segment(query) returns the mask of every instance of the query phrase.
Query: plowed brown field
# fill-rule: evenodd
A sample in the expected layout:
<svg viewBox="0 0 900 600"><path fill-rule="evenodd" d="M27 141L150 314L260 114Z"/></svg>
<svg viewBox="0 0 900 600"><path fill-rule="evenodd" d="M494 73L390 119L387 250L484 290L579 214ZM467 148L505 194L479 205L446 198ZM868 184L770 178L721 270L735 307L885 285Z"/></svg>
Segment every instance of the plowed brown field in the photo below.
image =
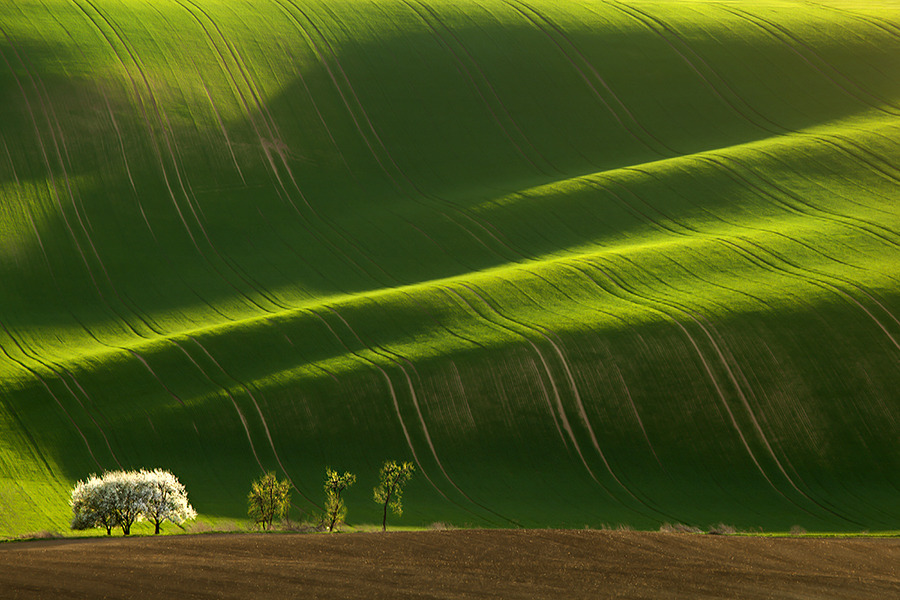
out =
<svg viewBox="0 0 900 600"><path fill-rule="evenodd" d="M900 539L827 539L763 538L629 532L530 530L457 530L329 535L270 534L169 536L156 538L61 540L0 544L0 595L4 598L621 598L900 598Z"/></svg>

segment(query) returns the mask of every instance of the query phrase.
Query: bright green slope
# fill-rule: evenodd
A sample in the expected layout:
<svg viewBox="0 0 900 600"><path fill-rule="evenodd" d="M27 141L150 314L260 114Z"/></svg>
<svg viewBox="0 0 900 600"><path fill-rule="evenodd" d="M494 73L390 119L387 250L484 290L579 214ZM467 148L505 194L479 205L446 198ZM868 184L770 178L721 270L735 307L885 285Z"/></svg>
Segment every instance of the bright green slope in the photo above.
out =
<svg viewBox="0 0 900 600"><path fill-rule="evenodd" d="M379 520L370 492L382 459L414 459L420 469L406 496L405 525L443 521L484 526L658 525L664 521L785 529L797 523L811 531L900 528L900 10L896 2L772 2L497 0L18 0L0 7L0 535L68 526L67 491L76 479L107 468L165 467L178 474L205 518L242 518L249 481L268 468L292 478L298 509L314 509L326 465L360 475L348 498L353 522Z"/></svg>

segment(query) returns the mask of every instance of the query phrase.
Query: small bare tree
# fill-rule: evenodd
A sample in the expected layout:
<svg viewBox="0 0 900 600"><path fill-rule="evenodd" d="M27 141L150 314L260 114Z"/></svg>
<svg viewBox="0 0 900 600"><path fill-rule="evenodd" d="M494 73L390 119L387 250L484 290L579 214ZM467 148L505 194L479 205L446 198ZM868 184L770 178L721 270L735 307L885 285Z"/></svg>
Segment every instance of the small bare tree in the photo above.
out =
<svg viewBox="0 0 900 600"><path fill-rule="evenodd" d="M378 487L374 488L374 498L375 502L383 505L383 531L386 531L386 523L389 506L398 517L402 515L402 495L403 487L412 476L416 467L410 462L398 463L394 461L387 461L381 468Z"/></svg>
<svg viewBox="0 0 900 600"><path fill-rule="evenodd" d="M283 481L278 481L274 472L268 472L260 479L252 483L251 490L248 496L248 513L264 530L268 530L275 519L283 517L287 514L290 504L290 484L287 480Z"/></svg>
<svg viewBox="0 0 900 600"><path fill-rule="evenodd" d="M344 490L354 484L356 480L356 476L348 472L340 475L335 471L330 468L326 468L326 478L324 488L326 492L326 505L325 520L328 524L328 528L329 532L333 532L335 525L345 520L347 510L341 495Z"/></svg>

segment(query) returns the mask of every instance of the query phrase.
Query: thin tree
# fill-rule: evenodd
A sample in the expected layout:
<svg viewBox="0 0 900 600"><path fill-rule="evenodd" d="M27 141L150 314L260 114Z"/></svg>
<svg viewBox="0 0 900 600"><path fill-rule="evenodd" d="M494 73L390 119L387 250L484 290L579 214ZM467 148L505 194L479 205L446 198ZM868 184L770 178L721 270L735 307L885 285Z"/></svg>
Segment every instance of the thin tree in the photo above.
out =
<svg viewBox="0 0 900 600"><path fill-rule="evenodd" d="M140 483L144 497L144 517L155 524L155 535L160 533L161 523L167 520L179 525L186 520L195 518L197 514L188 501L186 489L172 473L157 468L152 471L140 470L139 475Z"/></svg>
<svg viewBox="0 0 900 600"><path fill-rule="evenodd" d="M386 461L381 468L379 479L379 484L374 490L374 500L383 506L383 531L386 531L387 516L389 507L398 517L402 515L402 495L403 487L413 475L415 468L411 462L398 463L394 461Z"/></svg>
<svg viewBox="0 0 900 600"><path fill-rule="evenodd" d="M290 505L290 484L287 480L278 482L274 472L268 472L258 480L252 483L251 490L248 496L248 513L264 530L268 530L275 519L286 515Z"/></svg>
<svg viewBox="0 0 900 600"><path fill-rule="evenodd" d="M335 471L330 468L326 468L326 478L324 488L326 492L326 511L325 515L328 526L328 531L332 533L336 524L344 521L347 510L341 495L344 490L352 485L356 480L356 476L348 472L340 475Z"/></svg>

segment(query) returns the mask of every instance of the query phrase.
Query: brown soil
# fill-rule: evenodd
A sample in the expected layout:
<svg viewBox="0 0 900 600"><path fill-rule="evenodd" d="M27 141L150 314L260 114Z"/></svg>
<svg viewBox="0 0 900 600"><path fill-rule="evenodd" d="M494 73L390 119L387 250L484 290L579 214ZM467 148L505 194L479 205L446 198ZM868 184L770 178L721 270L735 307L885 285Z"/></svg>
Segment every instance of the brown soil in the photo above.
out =
<svg viewBox="0 0 900 600"><path fill-rule="evenodd" d="M900 598L900 539L781 539L631 532L524 530L460 530L326 535L271 534L168 536L156 538L61 540L0 544L0 597L5 598L606 598Z"/></svg>

